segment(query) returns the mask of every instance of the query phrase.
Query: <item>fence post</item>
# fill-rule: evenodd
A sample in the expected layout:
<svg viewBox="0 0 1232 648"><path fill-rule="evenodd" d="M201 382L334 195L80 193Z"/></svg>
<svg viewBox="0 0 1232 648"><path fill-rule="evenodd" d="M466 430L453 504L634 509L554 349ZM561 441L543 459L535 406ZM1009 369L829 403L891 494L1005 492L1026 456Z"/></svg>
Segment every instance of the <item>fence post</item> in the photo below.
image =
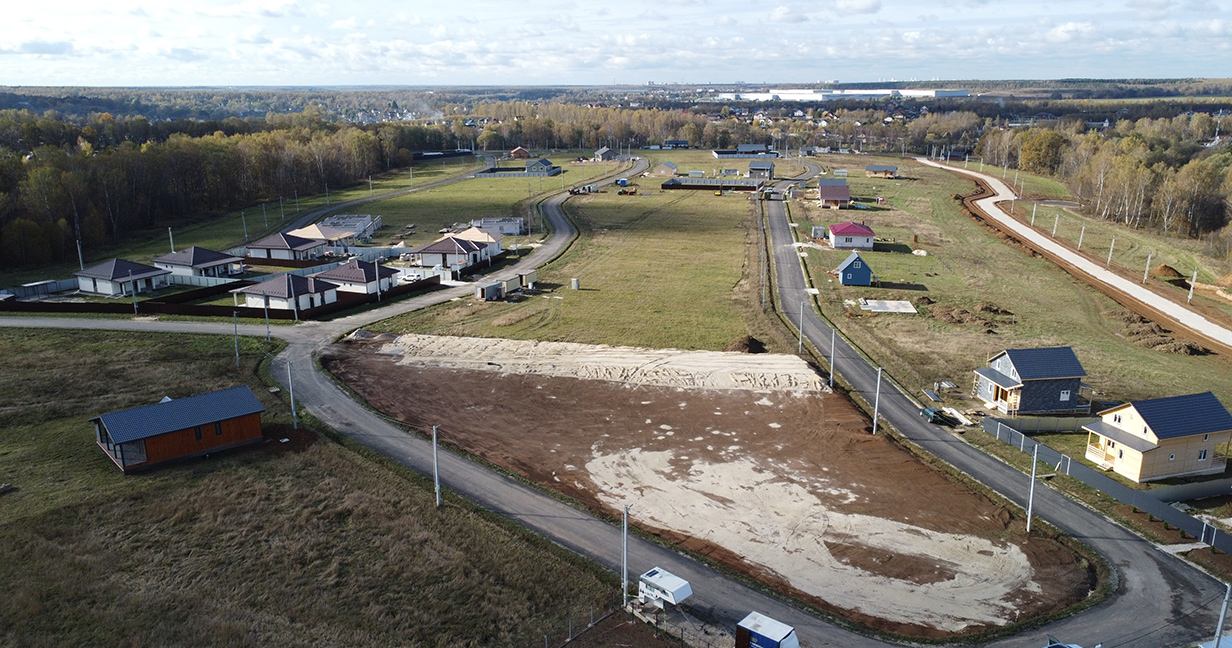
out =
<svg viewBox="0 0 1232 648"><path fill-rule="evenodd" d="M999 442L1000 440L1000 433L1002 425L1002 424L999 420L997 423L996 433L996 437Z"/></svg>
<svg viewBox="0 0 1232 648"><path fill-rule="evenodd" d="M1025 452L1025 435L1019 430L1020 438L1020 452Z"/></svg>

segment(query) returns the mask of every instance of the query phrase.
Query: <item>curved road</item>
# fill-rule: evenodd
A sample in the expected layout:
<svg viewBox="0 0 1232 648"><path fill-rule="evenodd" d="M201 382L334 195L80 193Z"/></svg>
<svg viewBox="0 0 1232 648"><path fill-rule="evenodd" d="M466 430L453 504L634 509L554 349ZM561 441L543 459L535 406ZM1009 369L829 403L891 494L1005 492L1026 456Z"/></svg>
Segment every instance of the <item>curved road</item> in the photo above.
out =
<svg viewBox="0 0 1232 648"><path fill-rule="evenodd" d="M916 158L919 163L982 179L994 190L995 195L977 200L976 205L1003 229L1013 233L1021 239L1061 259L1081 273L1139 302L1171 319L1179 325L1210 339L1227 348L1232 349L1232 331L1187 308L1182 304L1163 297L1142 285L1126 279L1062 245L1050 237L1011 217L1000 208L998 203L1018 198L1006 183L990 175L940 164L924 158Z"/></svg>
<svg viewBox="0 0 1232 648"><path fill-rule="evenodd" d="M1216 580L1102 516L1047 487L1037 483L1034 511L1036 515L1097 550L1113 565L1118 580L1115 594L1098 607L1036 631L1026 632L990 645L1007 648L1039 648L1047 631L1068 642L1089 646L1156 648L1160 646L1183 645L1193 640L1211 638L1224 589ZM891 383L883 380L879 412L901 435L1025 509L1029 477L957 438L945 428L925 423L918 415L919 404ZM805 305L803 326L806 337L830 359L831 328L814 311L804 272L782 201L767 201L767 218L782 311L797 318L802 300ZM876 367L838 336L834 354L837 358L836 369L869 403L873 402L877 377Z"/></svg>
<svg viewBox="0 0 1232 648"><path fill-rule="evenodd" d="M1090 647L1101 641L1105 647L1174 645L1208 634L1215 621L1210 602L1222 596L1222 589L1211 579L1177 559L1167 556L1133 534L1046 488L1037 491L1036 509L1041 516L1115 559L1121 577L1117 595L1108 602L1075 618L993 644L1007 648L1038 648L1045 630ZM431 442L402 430L358 403L315 367L314 357L336 337L379 320L470 294L474 287L464 286L443 290L335 321L276 327L274 334L288 342L287 349L273 360L271 373L282 382L290 366L298 403L327 425L423 474L431 475ZM448 451L440 454L442 485L618 572L620 564L620 530L611 524L562 503L541 492ZM753 589L669 549L633 536L629 544L630 573L635 575L657 565L692 582L695 593L690 602L714 618L736 621L753 608L796 627L804 646L871 648L892 644L840 628ZM882 391L882 413L903 435L1020 504L1027 477L916 417L917 406L910 398L886 384ZM781 301L786 312L796 314L802 299L808 301L803 272L781 202L766 202ZM162 331L231 335L230 323L29 318L2 318L0 326ZM506 278L556 257L577 233L560 208L567 195L559 194L544 201L543 210L555 230L555 236L516 265L493 274L493 278ZM871 401L876 372L853 348L839 343L837 370ZM818 349L829 349L830 330L810 307L805 309L804 331ZM244 335L264 336L263 325L240 326ZM646 167L643 161L621 176L638 174Z"/></svg>

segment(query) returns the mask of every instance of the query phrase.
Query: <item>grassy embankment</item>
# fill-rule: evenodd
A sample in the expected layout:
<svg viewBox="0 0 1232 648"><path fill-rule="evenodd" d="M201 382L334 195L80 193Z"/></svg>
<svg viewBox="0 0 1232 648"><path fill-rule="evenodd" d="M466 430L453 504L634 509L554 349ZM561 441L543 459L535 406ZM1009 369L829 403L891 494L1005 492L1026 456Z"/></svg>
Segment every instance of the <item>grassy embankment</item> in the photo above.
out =
<svg viewBox="0 0 1232 648"><path fill-rule="evenodd" d="M566 613L581 627L591 604L605 605L618 587L613 576L569 553L452 497L436 510L429 482L363 450L355 450L310 431L292 433L286 401L267 392L258 371L268 349L258 339L242 339L242 370L235 369L232 342L227 336L0 330L10 370L0 377L0 479L17 489L0 497L0 577L8 588L0 614L0 643L16 646L57 645L534 645L546 634L564 637ZM265 406L266 444L124 477L94 443L90 415L239 384L249 384Z"/></svg>
<svg viewBox="0 0 1232 648"><path fill-rule="evenodd" d="M199 214L185 217L173 230L175 245L179 249L195 245L221 251L241 245L245 242L245 226L250 240L255 240L280 228L287 221L319 208L369 196L369 186L366 181L346 188L331 189L327 198L325 193L298 196L298 206L294 196L284 196L281 209L277 197L266 203L263 217L262 205L224 214ZM126 233L121 243L96 250L85 249L86 267L116 257L147 263L154 257L171 251L166 225ZM449 164L429 163L415 166L413 176L403 169L372 176L372 193L379 193L415 187L479 168L481 163L462 158ZM11 269L0 272L0 287L7 287L38 280L70 278L79 268L75 257L65 263L33 269ZM365 206L359 212L379 214Z"/></svg>
<svg viewBox="0 0 1232 648"><path fill-rule="evenodd" d="M632 345L658 348L721 349L748 333L773 344L775 335L757 307L757 277L744 278L744 267L756 268L754 208L746 193L716 196L708 191L662 191L660 178L636 178L639 196L619 196L613 187L603 193L571 197L565 208L579 228L580 237L561 258L539 270L539 283L548 292L516 302L455 302L384 321L374 328L389 331ZM712 169L714 160L707 151L643 151L652 167L662 160L676 161L684 171L695 166ZM572 277L581 280L581 291L568 290Z"/></svg>

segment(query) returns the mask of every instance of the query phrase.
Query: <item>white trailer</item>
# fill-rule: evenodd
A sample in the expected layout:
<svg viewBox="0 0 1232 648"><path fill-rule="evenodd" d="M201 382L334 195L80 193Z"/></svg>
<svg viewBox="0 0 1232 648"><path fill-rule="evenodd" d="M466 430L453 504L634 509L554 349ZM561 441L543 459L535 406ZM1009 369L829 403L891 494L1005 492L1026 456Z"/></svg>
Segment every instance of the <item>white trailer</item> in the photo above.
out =
<svg viewBox="0 0 1232 648"><path fill-rule="evenodd" d="M689 582L658 567L657 566L639 577L638 600L643 603L649 603L663 609L665 602L678 605L693 593Z"/></svg>

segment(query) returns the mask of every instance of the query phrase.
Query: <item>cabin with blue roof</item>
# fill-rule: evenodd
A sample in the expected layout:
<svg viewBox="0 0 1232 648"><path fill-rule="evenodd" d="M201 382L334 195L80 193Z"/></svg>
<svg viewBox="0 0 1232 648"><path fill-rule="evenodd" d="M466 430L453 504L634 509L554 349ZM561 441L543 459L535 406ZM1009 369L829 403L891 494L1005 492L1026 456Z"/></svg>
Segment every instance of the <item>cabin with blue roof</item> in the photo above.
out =
<svg viewBox="0 0 1232 648"><path fill-rule="evenodd" d="M166 398L155 404L99 415L89 420L95 425L96 443L124 473L146 469L159 464L220 451L262 441L261 416L264 408L248 386L237 387L178 399Z"/></svg>
<svg viewBox="0 0 1232 648"><path fill-rule="evenodd" d="M989 366L975 369L974 394L988 407L1010 415L1074 414L1090 412L1090 402L1079 395L1083 379L1087 375L1071 347L1054 347L1029 349L1008 349L993 356L989 361Z"/></svg>
<svg viewBox="0 0 1232 648"><path fill-rule="evenodd" d="M1232 440L1232 415L1210 391L1198 394L1134 401L1099 412L1101 420L1082 426L1088 433L1086 458L1105 470L1111 470L1137 482L1142 482L1180 476L1219 474L1225 470L1227 457L1219 452L1220 447Z"/></svg>
<svg viewBox="0 0 1232 648"><path fill-rule="evenodd" d="M876 276L857 252L852 252L836 269L841 285L871 286Z"/></svg>

